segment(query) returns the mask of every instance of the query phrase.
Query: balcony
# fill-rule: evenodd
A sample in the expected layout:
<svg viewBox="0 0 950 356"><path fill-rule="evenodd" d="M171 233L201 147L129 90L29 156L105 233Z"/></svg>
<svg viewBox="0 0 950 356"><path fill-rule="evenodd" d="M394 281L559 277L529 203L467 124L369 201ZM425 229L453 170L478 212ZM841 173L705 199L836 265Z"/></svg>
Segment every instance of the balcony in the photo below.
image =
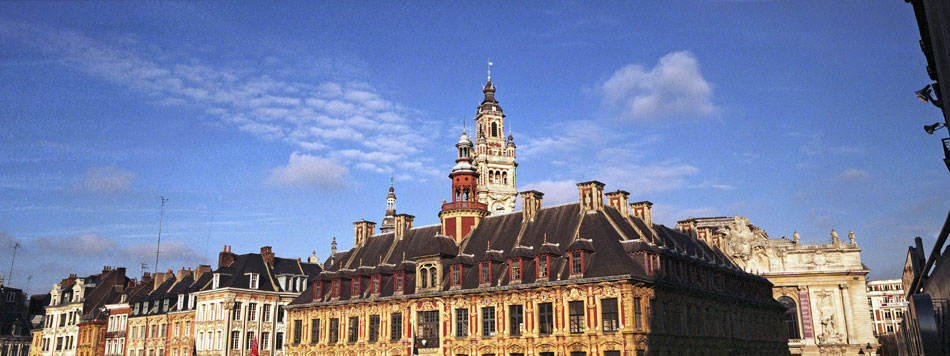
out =
<svg viewBox="0 0 950 356"><path fill-rule="evenodd" d="M485 204L474 201L458 201L452 202L443 203L442 210L467 209L474 209L487 210L487 205Z"/></svg>

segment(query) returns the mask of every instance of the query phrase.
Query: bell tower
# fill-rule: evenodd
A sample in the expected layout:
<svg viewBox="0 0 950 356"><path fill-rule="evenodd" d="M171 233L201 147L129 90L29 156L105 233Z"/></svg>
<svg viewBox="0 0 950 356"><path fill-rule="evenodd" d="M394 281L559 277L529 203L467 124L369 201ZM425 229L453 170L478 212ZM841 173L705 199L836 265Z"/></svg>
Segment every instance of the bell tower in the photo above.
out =
<svg viewBox="0 0 950 356"><path fill-rule="evenodd" d="M506 139L505 134L505 115L494 96L496 89L491 80L491 61L489 65L487 83L483 88L484 98L477 109L477 113L474 119L476 123L476 142L473 160L479 176L479 182L478 201L488 206L490 213L505 213L514 211L516 196L517 198L515 153L516 147L510 129Z"/></svg>
<svg viewBox="0 0 950 356"><path fill-rule="evenodd" d="M464 237L477 226L481 219L489 214L486 205L477 201L478 183L479 174L473 165L471 157L473 146L465 131L456 145L458 152L457 162L449 176L452 182L452 202L443 202L439 215L441 222L442 235L451 236L458 245Z"/></svg>

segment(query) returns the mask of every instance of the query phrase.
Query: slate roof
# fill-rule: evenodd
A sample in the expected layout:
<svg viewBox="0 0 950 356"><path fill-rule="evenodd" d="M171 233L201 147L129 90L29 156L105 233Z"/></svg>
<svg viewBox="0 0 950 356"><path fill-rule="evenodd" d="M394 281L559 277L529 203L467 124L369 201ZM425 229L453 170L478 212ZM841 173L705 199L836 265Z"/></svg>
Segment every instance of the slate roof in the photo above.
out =
<svg viewBox="0 0 950 356"><path fill-rule="evenodd" d="M429 261L437 255L443 267L439 292L464 292L489 287L504 287L517 284L550 283L578 279L595 279L603 276L650 281L654 280L632 254L641 251L649 251L678 259L695 261L719 270L767 283L763 278L743 272L718 250L711 248L702 241L659 224L648 225L636 216L624 216L614 207L607 205L601 210L583 211L579 202L540 208L533 220L525 222L521 211L485 217L457 248L451 238L438 235L441 227L434 225L410 229L401 240L395 240L392 233L370 236L363 245L334 254L324 265L325 269L290 306L301 306L315 303L357 301L365 298L393 296L393 270L406 270L404 296L415 293L415 261ZM369 296L370 278L363 279L362 295L351 297L351 278L370 270L381 274L381 293L377 296ZM550 277L540 280L535 276L534 257L542 254L551 255ZM583 276L571 276L568 255L575 250L585 250ZM514 257L524 258L522 279L510 281L507 262ZM479 285L477 264L485 261L491 261L492 279L490 285ZM453 288L449 286L449 265L462 264L462 286ZM331 298L331 281L338 278L341 283L339 298ZM321 283L321 295L315 299L314 287Z"/></svg>
<svg viewBox="0 0 950 356"><path fill-rule="evenodd" d="M184 275L180 280L173 275L155 287L153 279L144 280L142 283L129 291L127 299L131 307L138 303L142 303L142 308L139 313L134 314L135 308L133 307L133 317L146 315L161 314L168 312L179 311L177 303L178 296L182 294L186 294L209 289L211 285L212 273L204 273L196 280L193 274ZM167 310L162 310L162 304L163 300L168 305ZM188 310L190 306L186 303L182 306L182 310Z"/></svg>
<svg viewBox="0 0 950 356"><path fill-rule="evenodd" d="M249 273L257 273L259 277L257 290L271 292L286 292L278 282L278 276L283 275L307 276L312 277L323 271L320 264L304 262L298 259L275 257L273 265L267 264L260 253L249 253L236 256L234 262L228 266L218 268L213 273L220 274L219 288L224 288L228 287L245 289L249 289L250 279Z"/></svg>

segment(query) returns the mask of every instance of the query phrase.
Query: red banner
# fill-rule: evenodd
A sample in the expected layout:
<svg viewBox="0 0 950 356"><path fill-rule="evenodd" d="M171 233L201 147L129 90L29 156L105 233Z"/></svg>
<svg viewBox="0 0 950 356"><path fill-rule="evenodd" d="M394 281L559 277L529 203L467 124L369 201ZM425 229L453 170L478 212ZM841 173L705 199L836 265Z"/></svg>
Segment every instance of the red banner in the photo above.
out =
<svg viewBox="0 0 950 356"><path fill-rule="evenodd" d="M810 338L814 337L814 331L812 318L810 306L810 302L809 295L807 291L800 291L800 302L802 322L802 328L804 333L803 338Z"/></svg>

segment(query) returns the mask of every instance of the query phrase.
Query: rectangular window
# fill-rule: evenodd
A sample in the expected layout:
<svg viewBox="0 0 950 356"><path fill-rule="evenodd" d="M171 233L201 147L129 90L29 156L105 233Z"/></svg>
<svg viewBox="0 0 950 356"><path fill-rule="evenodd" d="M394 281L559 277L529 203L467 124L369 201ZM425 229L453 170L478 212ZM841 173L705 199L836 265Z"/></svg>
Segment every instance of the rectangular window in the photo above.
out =
<svg viewBox="0 0 950 356"><path fill-rule="evenodd" d="M360 283L361 279L360 277L356 277L351 279L351 297L355 298L359 296L360 294Z"/></svg>
<svg viewBox="0 0 950 356"><path fill-rule="evenodd" d="M418 323L418 329L420 338L419 343L420 343L419 348L439 348L440 341L439 326L439 311L435 310L436 311L420 311L417 313Z"/></svg>
<svg viewBox="0 0 950 356"><path fill-rule="evenodd" d="M481 284L490 283L491 279L491 262L483 262L479 264L479 277L480 275L479 282Z"/></svg>
<svg viewBox="0 0 950 356"><path fill-rule="evenodd" d="M250 273L249 276L249 287L252 289L258 289L259 282L259 275L256 273Z"/></svg>
<svg viewBox="0 0 950 356"><path fill-rule="evenodd" d="M180 324L179 322L175 322L174 325L174 336L178 337L180 334Z"/></svg>
<svg viewBox="0 0 950 356"><path fill-rule="evenodd" d="M391 320L390 322L391 326L390 335L390 339L394 341L401 339L402 335L402 317L401 313L392 313L391 316Z"/></svg>
<svg viewBox="0 0 950 356"><path fill-rule="evenodd" d="M619 330L619 324L618 303L616 298L601 299L601 306L603 326L603 331L610 332Z"/></svg>
<svg viewBox="0 0 950 356"><path fill-rule="evenodd" d="M263 332L262 331L261 336L259 343L259 350L267 350L269 346L269 332ZM187 354L183 356L191 356Z"/></svg>
<svg viewBox="0 0 950 356"><path fill-rule="evenodd" d="M271 318L271 306L270 304L266 304L262 306L262 320L266 322L269 322Z"/></svg>
<svg viewBox="0 0 950 356"><path fill-rule="evenodd" d="M495 321L495 312L494 307L482 307L482 337L490 337L494 336L496 328Z"/></svg>
<svg viewBox="0 0 950 356"><path fill-rule="evenodd" d="M253 331L249 331L246 335L246 339L245 343L246 345L246 349L249 350L252 348L254 339L254 333Z"/></svg>
<svg viewBox="0 0 950 356"><path fill-rule="evenodd" d="M604 356L621 356L621 352L619 351L612 350L608 351L604 351Z"/></svg>
<svg viewBox="0 0 950 356"><path fill-rule="evenodd" d="M353 343L358 340L359 322L359 317L350 317L348 324L348 342Z"/></svg>
<svg viewBox="0 0 950 356"><path fill-rule="evenodd" d="M548 261L549 256L545 255L541 256L538 256L536 261L537 265L537 276L540 278L544 278L548 277L549 263L549 259Z"/></svg>
<svg viewBox="0 0 950 356"><path fill-rule="evenodd" d="M257 304L255 303L249 303L248 306L248 310L247 312L249 321L256 321L257 308Z"/></svg>
<svg viewBox="0 0 950 356"><path fill-rule="evenodd" d="M633 306L634 310L634 321L636 330L642 330L642 318L641 301L641 297L635 297Z"/></svg>
<svg viewBox="0 0 950 356"><path fill-rule="evenodd" d="M311 324L310 326L311 330L310 343L312 344L316 344L319 342L319 338L320 320L318 319L311 319Z"/></svg>
<svg viewBox="0 0 950 356"><path fill-rule="evenodd" d="M453 286L461 286L461 264L457 264L450 267L451 271L450 285Z"/></svg>
<svg viewBox="0 0 950 356"><path fill-rule="evenodd" d="M371 315L369 319L369 330L368 341L372 343L378 341L380 324L380 319L379 315Z"/></svg>
<svg viewBox="0 0 950 356"><path fill-rule="evenodd" d="M517 258L509 260L509 268L510 274L509 278L512 280L520 280L522 276L521 267L522 263L520 258Z"/></svg>
<svg viewBox="0 0 950 356"><path fill-rule="evenodd" d="M294 320L293 323L293 344L296 345L300 344L302 336L302 320Z"/></svg>
<svg viewBox="0 0 950 356"><path fill-rule="evenodd" d="M284 320L284 311L279 304L276 308L277 313L276 317L276 321L279 323L283 322Z"/></svg>
<svg viewBox="0 0 950 356"><path fill-rule="evenodd" d="M403 291L404 283L404 271L397 271L394 275L394 291L397 292L401 292Z"/></svg>
<svg viewBox="0 0 950 356"><path fill-rule="evenodd" d="M330 321L329 328L328 343L334 344L338 341L339 335L339 318L331 318Z"/></svg>
<svg viewBox="0 0 950 356"><path fill-rule="evenodd" d="M376 295L380 293L380 289L381 277L379 274L375 274L372 276L372 280L371 293L375 295Z"/></svg>
<svg viewBox="0 0 950 356"><path fill-rule="evenodd" d="M242 311L242 307L241 302L235 302L234 305L232 312L232 320L241 320Z"/></svg>
<svg viewBox="0 0 950 356"><path fill-rule="evenodd" d="M569 331L572 333L583 333L585 329L585 320L584 301L569 301Z"/></svg>
<svg viewBox="0 0 950 356"><path fill-rule="evenodd" d="M334 298L339 298L341 290L341 280L339 279L335 279L332 281L331 290L331 297Z"/></svg>
<svg viewBox="0 0 950 356"><path fill-rule="evenodd" d="M523 305L509 305L509 334L512 336L520 336L524 321L523 309Z"/></svg>
<svg viewBox="0 0 950 356"><path fill-rule="evenodd" d="M465 308L460 308L455 310L456 312L455 318L456 316L455 325L456 337L468 337L469 319L469 310Z"/></svg>
<svg viewBox="0 0 950 356"><path fill-rule="evenodd" d="M237 350L239 349L240 341L240 332L238 331L232 331L231 334L231 344L230 348L233 350Z"/></svg>
<svg viewBox="0 0 950 356"><path fill-rule="evenodd" d="M579 275L583 274L583 252L579 251L575 251L570 253L571 275Z"/></svg>
<svg viewBox="0 0 950 356"><path fill-rule="evenodd" d="M275 341L274 339L275 345L275 349L278 350L282 350L283 348L284 334L281 332L276 332L275 335Z"/></svg>
<svg viewBox="0 0 950 356"><path fill-rule="evenodd" d="M549 335L553 333L554 320L553 317L553 307L552 303L539 303L538 306L539 334L544 335Z"/></svg>

